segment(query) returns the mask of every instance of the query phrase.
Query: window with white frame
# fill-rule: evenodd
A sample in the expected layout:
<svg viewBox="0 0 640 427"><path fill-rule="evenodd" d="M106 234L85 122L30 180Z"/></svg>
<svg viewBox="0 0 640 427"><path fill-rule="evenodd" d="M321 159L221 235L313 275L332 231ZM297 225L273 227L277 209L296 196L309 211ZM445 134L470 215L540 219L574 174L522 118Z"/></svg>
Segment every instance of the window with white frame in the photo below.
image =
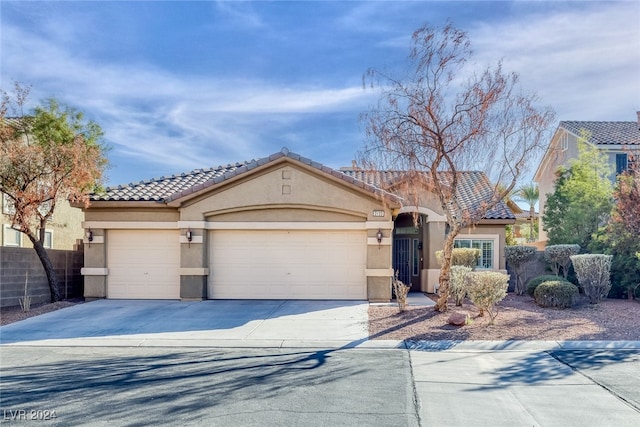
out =
<svg viewBox="0 0 640 427"><path fill-rule="evenodd" d="M473 248L480 249L480 257L476 266L479 269L494 269L494 247L495 243L493 239L470 239L462 238L454 240L454 248Z"/></svg>
<svg viewBox="0 0 640 427"><path fill-rule="evenodd" d="M20 247L22 242L22 233L17 230L13 229L10 225L4 225L3 232L3 246Z"/></svg>
<svg viewBox="0 0 640 427"><path fill-rule="evenodd" d="M52 249L53 247L53 231L49 230L45 230L44 243L44 247L48 249Z"/></svg>
<svg viewBox="0 0 640 427"><path fill-rule="evenodd" d="M566 132L561 135L559 143L559 149L562 151L566 151L568 148L568 144L569 136Z"/></svg>
<svg viewBox="0 0 640 427"><path fill-rule="evenodd" d="M15 214L15 207L13 203L6 194L2 194L2 213L8 215Z"/></svg>

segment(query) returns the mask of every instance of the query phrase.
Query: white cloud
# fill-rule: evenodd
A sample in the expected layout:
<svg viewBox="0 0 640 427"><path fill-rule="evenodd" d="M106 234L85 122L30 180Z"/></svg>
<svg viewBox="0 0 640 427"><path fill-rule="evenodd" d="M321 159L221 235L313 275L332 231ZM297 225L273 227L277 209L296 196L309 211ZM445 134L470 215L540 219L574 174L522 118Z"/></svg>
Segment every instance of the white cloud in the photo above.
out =
<svg viewBox="0 0 640 427"><path fill-rule="evenodd" d="M552 104L559 114L559 120L634 120L636 110L640 108L640 7L637 2L621 3L606 3L593 4L582 3L561 12L530 14L521 20L479 25L469 31L479 62L483 64L503 59L505 69L518 72L524 87L539 93L545 103Z"/></svg>
<svg viewBox="0 0 640 427"><path fill-rule="evenodd" d="M93 63L49 40L7 24L3 29L3 79L14 78L24 82L43 82L47 93L34 86L34 97L53 96L86 112L102 126L116 153L177 168L186 169L202 166L202 159L214 151L224 158L243 159L248 156L254 156L268 135L281 130L283 134L290 131L289 126L297 121L299 115L363 109L372 95L358 87L333 88L329 87L289 87L258 80L225 79L177 76L167 71L143 64L130 64L126 65Z"/></svg>

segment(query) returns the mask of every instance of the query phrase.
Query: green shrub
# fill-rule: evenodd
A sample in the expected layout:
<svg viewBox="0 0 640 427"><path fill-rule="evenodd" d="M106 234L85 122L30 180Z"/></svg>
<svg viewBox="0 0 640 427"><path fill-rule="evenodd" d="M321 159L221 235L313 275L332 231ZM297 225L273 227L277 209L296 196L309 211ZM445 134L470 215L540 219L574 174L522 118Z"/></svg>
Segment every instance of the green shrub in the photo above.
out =
<svg viewBox="0 0 640 427"><path fill-rule="evenodd" d="M612 255L594 254L584 254L582 255L573 255L571 258L578 281L592 304L598 303L602 298L606 297L611 288L610 271L612 260Z"/></svg>
<svg viewBox="0 0 640 427"><path fill-rule="evenodd" d="M572 307L579 293L578 288L570 282L561 280L557 280L553 281L545 281L537 286L534 293L534 297L537 304L543 307L548 307L567 308Z"/></svg>
<svg viewBox="0 0 640 427"><path fill-rule="evenodd" d="M495 309L495 305L504 298L507 294L509 275L497 272L489 271L483 271L468 273L469 280L468 293L470 299L480 310L481 314L486 311L490 316L489 325L493 324L498 313Z"/></svg>
<svg viewBox="0 0 640 427"><path fill-rule="evenodd" d="M456 306L461 306L464 299L467 293L468 281L468 276L472 271L472 269L464 266L455 265L451 267L450 284L450 293L454 298Z"/></svg>
<svg viewBox="0 0 640 427"><path fill-rule="evenodd" d="M550 281L560 281L570 283L566 280L557 276L553 275L542 275L534 278L529 281L527 285L527 291L526 289L527 294L533 297L536 288L542 283Z"/></svg>
<svg viewBox="0 0 640 427"><path fill-rule="evenodd" d="M576 244L563 244L561 245L551 245L546 247L544 253L545 259L550 265L552 270L556 276L559 276L560 269L562 269L563 276L566 280L569 273L569 268L571 264L571 256L580 253L580 246Z"/></svg>
<svg viewBox="0 0 640 427"><path fill-rule="evenodd" d="M475 268L480 257L481 253L480 249L474 248L454 248L452 252L452 256L451 265L459 265L471 268ZM442 266L443 261L444 251L440 250L435 253L438 264Z"/></svg>
<svg viewBox="0 0 640 427"><path fill-rule="evenodd" d="M525 285L521 277L521 268L528 262L534 259L537 250L535 247L518 245L516 246L505 246L505 257L508 264L513 267L516 274L515 292L518 296L524 294L525 290Z"/></svg>

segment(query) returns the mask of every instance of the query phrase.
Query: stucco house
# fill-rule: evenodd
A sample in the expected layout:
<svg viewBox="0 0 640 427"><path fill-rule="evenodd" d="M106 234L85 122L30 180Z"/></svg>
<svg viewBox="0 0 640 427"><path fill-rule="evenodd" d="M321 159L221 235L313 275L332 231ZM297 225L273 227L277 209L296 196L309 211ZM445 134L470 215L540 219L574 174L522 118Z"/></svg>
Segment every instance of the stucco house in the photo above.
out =
<svg viewBox="0 0 640 427"><path fill-rule="evenodd" d="M75 250L79 241L83 239L83 231L82 224L84 217L82 210L77 207L73 207L66 201L59 201L56 206L55 212L46 225L44 246L49 249L66 250ZM11 227L11 223L9 215L13 212L13 207L7 195L0 193L0 200L2 208L0 215L0 246L13 247L32 247L31 242L25 235Z"/></svg>
<svg viewBox="0 0 640 427"><path fill-rule="evenodd" d="M388 301L391 297L390 280L395 269L401 270L401 277L416 290L434 291L439 270L434 253L441 248L447 228L441 211L432 197L424 206L404 206L402 199L381 185L391 175L367 173L354 169L335 170L284 149L266 158L110 188L105 193L92 195L91 204L85 211L85 298L181 299L186 300L219 299L330 299ZM479 247L482 251L481 268L505 270L503 251L506 225L516 220L506 205L500 204L477 226L462 232L456 245ZM461 191L470 206L481 198L489 182L482 172L466 172ZM416 227L411 214L419 212L419 221Z"/></svg>
<svg viewBox="0 0 640 427"><path fill-rule="evenodd" d="M558 126L538 167L534 176L534 182L538 183L539 189L539 210L541 214L539 222L539 241L543 242L547 241L547 234L543 229L543 220L542 216L548 195L553 193L556 176L556 172L560 166L567 166L570 160L578 157L577 142L583 130L589 132L591 136L588 142L606 154L614 172L610 178L614 182L617 175L629 168L633 162L633 153L640 149L640 110L637 114L637 121L561 121Z"/></svg>

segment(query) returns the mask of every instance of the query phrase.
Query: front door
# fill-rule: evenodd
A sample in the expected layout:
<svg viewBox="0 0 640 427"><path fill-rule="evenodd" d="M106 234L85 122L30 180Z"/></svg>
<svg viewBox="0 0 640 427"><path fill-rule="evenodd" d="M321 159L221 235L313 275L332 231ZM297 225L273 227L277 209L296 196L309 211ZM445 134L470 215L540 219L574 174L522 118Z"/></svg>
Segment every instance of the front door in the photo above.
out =
<svg viewBox="0 0 640 427"><path fill-rule="evenodd" d="M407 238L396 238L393 242L393 266L394 272L397 272L399 280L408 285L411 285L411 267L410 263L411 259L411 247L410 245L411 239Z"/></svg>
<svg viewBox="0 0 640 427"><path fill-rule="evenodd" d="M423 263L422 227L420 221L416 227L413 218L410 214L400 214L395 221L392 253L394 273L398 272L398 278L405 284L410 285L412 291L420 291L421 287L421 274Z"/></svg>

